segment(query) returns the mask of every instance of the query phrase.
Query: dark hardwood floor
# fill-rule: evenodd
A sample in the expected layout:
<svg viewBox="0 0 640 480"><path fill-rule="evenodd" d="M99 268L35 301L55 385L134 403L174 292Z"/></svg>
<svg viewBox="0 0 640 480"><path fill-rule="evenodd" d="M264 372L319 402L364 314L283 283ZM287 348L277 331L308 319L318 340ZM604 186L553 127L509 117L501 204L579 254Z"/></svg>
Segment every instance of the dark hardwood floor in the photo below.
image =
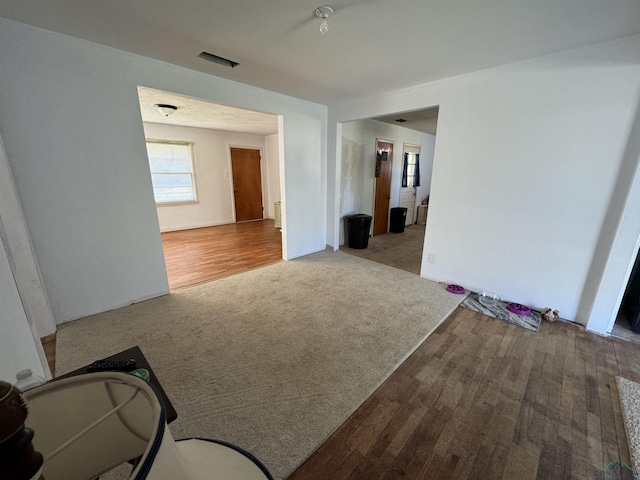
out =
<svg viewBox="0 0 640 480"><path fill-rule="evenodd" d="M623 340L596 336L572 324L544 322L537 334L459 307L301 467L290 476L288 480L333 479L519 479L590 479L609 462L630 462L615 379L616 374L640 382L639 347Z"/></svg>
<svg viewBox="0 0 640 480"><path fill-rule="evenodd" d="M45 355L47 359L52 376L55 376L55 368L56 346L56 333L40 338L42 344Z"/></svg>
<svg viewBox="0 0 640 480"><path fill-rule="evenodd" d="M162 233L162 242L170 289L175 290L282 261L282 241L280 229L274 228L274 221L270 219Z"/></svg>

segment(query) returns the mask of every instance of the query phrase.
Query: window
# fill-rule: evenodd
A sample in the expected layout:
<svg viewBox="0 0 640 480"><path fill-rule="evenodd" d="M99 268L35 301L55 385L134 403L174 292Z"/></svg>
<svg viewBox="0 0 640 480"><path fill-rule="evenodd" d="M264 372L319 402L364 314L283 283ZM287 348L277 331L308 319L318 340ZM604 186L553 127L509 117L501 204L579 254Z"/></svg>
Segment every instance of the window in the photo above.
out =
<svg viewBox="0 0 640 480"><path fill-rule="evenodd" d="M411 187L415 188L420 186L419 154L420 153L416 153L405 151L404 156L404 161L402 179L402 187Z"/></svg>
<svg viewBox="0 0 640 480"><path fill-rule="evenodd" d="M196 196L194 172L192 158L192 144L188 143L167 142L161 141L147 141L147 150L156 204L169 204L195 202Z"/></svg>

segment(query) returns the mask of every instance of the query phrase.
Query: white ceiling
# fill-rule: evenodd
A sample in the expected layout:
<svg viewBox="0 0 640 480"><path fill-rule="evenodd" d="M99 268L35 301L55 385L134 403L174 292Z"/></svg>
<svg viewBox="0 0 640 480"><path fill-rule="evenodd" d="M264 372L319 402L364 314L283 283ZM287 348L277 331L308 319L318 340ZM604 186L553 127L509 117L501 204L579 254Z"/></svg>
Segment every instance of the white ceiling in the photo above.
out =
<svg viewBox="0 0 640 480"><path fill-rule="evenodd" d="M336 12L329 20L330 31L324 35L319 32L319 19L314 16L314 9L323 4L318 0L90 0L0 0L0 16L252 85L325 104L352 97L365 96L624 36L640 33L640 0L325 0ZM202 50L239 62L239 66L233 69L208 62L197 57Z"/></svg>
<svg viewBox="0 0 640 480"><path fill-rule="evenodd" d="M212 103L190 97L143 87L138 87L138 91L142 121L149 122L203 128L233 132L247 133L265 136L278 133L278 121L276 115L235 108ZM172 105L177 107L176 112L166 118L153 106L158 103Z"/></svg>
<svg viewBox="0 0 640 480"><path fill-rule="evenodd" d="M439 109L439 106L427 109L400 113L378 117L374 117L373 119L386 123L434 135L436 134Z"/></svg>

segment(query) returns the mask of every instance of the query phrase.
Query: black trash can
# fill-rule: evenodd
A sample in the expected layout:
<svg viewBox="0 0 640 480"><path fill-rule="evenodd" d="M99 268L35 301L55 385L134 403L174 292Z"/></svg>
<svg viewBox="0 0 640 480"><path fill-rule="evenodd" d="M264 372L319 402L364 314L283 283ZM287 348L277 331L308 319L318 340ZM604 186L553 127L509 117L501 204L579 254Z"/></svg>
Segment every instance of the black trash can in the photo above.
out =
<svg viewBox="0 0 640 480"><path fill-rule="evenodd" d="M407 208L401 207L390 208L390 232L396 233L400 233L404 232L406 220L407 212Z"/></svg>
<svg viewBox="0 0 640 480"><path fill-rule="evenodd" d="M364 214L356 214L354 215L348 215L344 217L347 225L347 231L348 247L356 249L367 249L372 216Z"/></svg>

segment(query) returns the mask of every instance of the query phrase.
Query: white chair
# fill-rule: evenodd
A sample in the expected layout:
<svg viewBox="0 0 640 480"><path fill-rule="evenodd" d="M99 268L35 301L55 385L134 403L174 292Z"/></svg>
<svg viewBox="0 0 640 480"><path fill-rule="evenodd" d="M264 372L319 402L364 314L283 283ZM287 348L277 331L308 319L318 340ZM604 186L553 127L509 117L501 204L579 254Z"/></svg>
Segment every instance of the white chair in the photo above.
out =
<svg viewBox="0 0 640 480"><path fill-rule="evenodd" d="M175 441L166 425L164 407L152 385L137 377L120 372L102 372L71 377L48 383L24 393L29 410L26 426L34 430L33 446L44 456L43 476L47 480L93 480L121 463L140 458L130 477L131 480L199 480L203 479L248 480L274 480L267 469L253 456L238 447L219 441L197 438Z"/></svg>

